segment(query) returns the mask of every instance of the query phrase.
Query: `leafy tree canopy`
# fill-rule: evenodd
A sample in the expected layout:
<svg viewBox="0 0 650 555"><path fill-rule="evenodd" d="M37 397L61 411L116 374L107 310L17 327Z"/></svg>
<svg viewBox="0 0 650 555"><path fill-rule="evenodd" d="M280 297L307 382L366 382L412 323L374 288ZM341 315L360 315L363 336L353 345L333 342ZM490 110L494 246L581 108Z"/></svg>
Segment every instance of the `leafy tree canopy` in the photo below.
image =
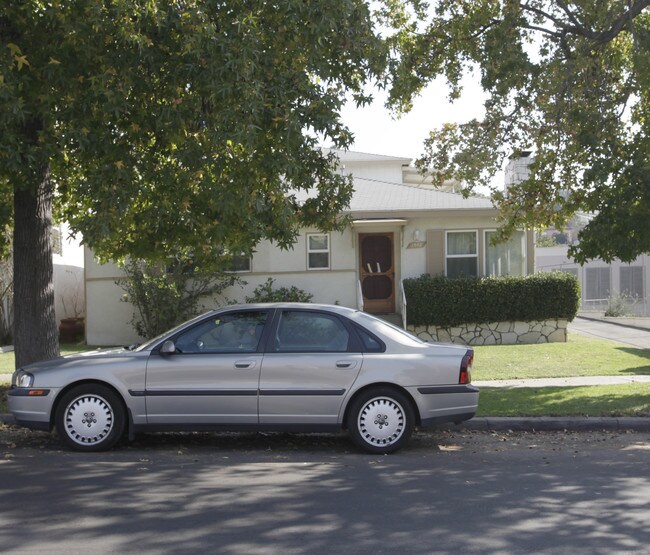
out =
<svg viewBox="0 0 650 555"><path fill-rule="evenodd" d="M397 29L392 38L392 46L399 54L393 63L390 103L399 110L408 110L413 97L434 78L444 75L450 86L452 100L461 93L461 79L468 72L476 73L487 96L484 119L446 125L430 133L420 165L438 170L444 168L440 179L454 177L466 183L468 188L490 184L507 156L532 149L536 155L529 178L509 189L508 194L494 190L494 199L501 212L504 236L521 226L537 227L552 225L561 228L578 209L597 213L579 235L580 242L570 252L580 261L598 257L628 261L650 250L650 20L649 0L439 0L429 6L418 0L399 2L393 4L392 23Z"/></svg>
<svg viewBox="0 0 650 555"><path fill-rule="evenodd" d="M351 195L351 180L336 173L332 157L317 149L317 137L345 148L352 140L338 114L347 94L365 103L363 86L383 72L386 50L373 28L371 16L364 0L226 0L2 0L0 14L0 229L14 228L15 338L17 366L58 354L54 316L50 230L53 211L68 222L101 259L160 259L191 254L195 262L211 263L223 253L248 252L263 238L288 247L302 226L335 229ZM298 203L296 192L314 188L309 200Z"/></svg>
<svg viewBox="0 0 650 555"><path fill-rule="evenodd" d="M56 210L103 259L164 257L185 246L208 258L224 249L246 251L263 237L288 247L300 226L332 227L351 196L350 182L332 171L331 160L315 148L317 134L344 148L352 139L337 116L347 90L363 103L362 85L381 69L382 48L371 27L369 12L364 2L343 0L266 2L199 0L5 0L0 15L0 127L4 130L0 146L0 223L11 226L10 199L14 188L31 188L42 179L42 166L48 163ZM290 191L318 187L318 196L299 206Z"/></svg>

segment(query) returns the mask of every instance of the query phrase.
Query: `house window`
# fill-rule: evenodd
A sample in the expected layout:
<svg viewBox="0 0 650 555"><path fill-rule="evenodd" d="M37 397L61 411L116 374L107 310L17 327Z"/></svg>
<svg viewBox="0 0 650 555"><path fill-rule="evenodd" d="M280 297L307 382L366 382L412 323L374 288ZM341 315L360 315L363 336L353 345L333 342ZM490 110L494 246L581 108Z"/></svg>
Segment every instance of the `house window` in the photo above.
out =
<svg viewBox="0 0 650 555"><path fill-rule="evenodd" d="M329 234L307 234L307 245L308 269L313 270L322 270L330 268L330 249Z"/></svg>
<svg viewBox="0 0 650 555"><path fill-rule="evenodd" d="M585 300L598 301L604 301L608 299L610 291L610 267L602 267L600 268L587 268L585 275L586 284L585 291Z"/></svg>
<svg viewBox="0 0 650 555"><path fill-rule="evenodd" d="M448 277L471 276L478 276L478 268L477 231L462 231L460 232L447 232L446 243L446 274Z"/></svg>
<svg viewBox="0 0 650 555"><path fill-rule="evenodd" d="M620 293L631 297L635 299L641 299L645 298L644 289L644 275L642 266L620 266Z"/></svg>
<svg viewBox="0 0 650 555"><path fill-rule="evenodd" d="M232 272L236 272L240 273L247 272L251 272L251 257L242 254L240 255L233 255L225 271Z"/></svg>
<svg viewBox="0 0 650 555"><path fill-rule="evenodd" d="M485 258L486 270L486 275L491 276L518 276L525 275L525 235L523 231L515 231L511 237L505 242L492 245L491 241L497 233L496 231L486 231L485 236L486 254Z"/></svg>

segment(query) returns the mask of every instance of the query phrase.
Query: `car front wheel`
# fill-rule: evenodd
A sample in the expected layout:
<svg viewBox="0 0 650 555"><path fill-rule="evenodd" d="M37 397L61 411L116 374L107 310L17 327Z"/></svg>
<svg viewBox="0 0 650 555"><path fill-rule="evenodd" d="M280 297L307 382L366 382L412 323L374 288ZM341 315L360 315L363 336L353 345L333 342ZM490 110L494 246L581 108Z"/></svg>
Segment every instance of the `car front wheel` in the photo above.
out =
<svg viewBox="0 0 650 555"><path fill-rule="evenodd" d="M114 446L121 437L125 426L125 412L120 399L112 390L105 386L93 384L86 384L74 388L65 394L58 405L55 417L55 421L57 432L64 444L73 450L90 452L107 450Z"/></svg>
<svg viewBox="0 0 650 555"><path fill-rule="evenodd" d="M347 425L352 439L359 447L368 452L373 453L385 454L394 452L401 448L408 440L412 433L414 427L415 415L410 401L402 392L389 388L373 388L359 396L353 403L349 412Z"/></svg>

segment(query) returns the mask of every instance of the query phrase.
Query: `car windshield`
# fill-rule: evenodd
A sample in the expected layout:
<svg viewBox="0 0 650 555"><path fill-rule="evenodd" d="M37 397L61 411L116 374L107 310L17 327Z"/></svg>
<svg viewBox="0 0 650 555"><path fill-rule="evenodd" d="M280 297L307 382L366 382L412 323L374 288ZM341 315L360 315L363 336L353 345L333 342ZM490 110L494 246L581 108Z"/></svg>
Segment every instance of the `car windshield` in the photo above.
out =
<svg viewBox="0 0 650 555"><path fill-rule="evenodd" d="M151 347L165 337L169 335L173 335L177 331L189 324L193 323L200 320L211 312L207 312L187 321L186 321L169 330L168 330L157 336L145 342L133 349L133 350L138 352L150 349Z"/></svg>

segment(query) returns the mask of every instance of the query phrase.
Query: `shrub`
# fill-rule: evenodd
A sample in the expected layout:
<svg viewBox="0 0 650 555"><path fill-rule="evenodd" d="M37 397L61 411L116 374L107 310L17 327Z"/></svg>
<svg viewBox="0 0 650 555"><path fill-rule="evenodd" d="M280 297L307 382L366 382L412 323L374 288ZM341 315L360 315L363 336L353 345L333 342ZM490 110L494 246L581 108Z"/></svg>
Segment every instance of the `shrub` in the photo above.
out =
<svg viewBox="0 0 650 555"><path fill-rule="evenodd" d="M313 295L306 292L294 286L289 288L285 287L281 287L277 289L273 289L274 279L268 278L266 282L255 288L252 296L246 297L246 303L278 302L311 302Z"/></svg>
<svg viewBox="0 0 650 555"><path fill-rule="evenodd" d="M608 299L608 305L604 315L607 317L620 317L625 316L631 313L631 307L635 300L633 297L623 294L611 294Z"/></svg>
<svg viewBox="0 0 650 555"><path fill-rule="evenodd" d="M580 292L578 279L570 273L554 272L522 277L475 278L453 278L424 276L404 280L404 288L407 301L407 313L408 325L433 325L447 327L470 323L482 323L504 321L531 321L553 319L573 319L579 310Z"/></svg>
<svg viewBox="0 0 650 555"><path fill-rule="evenodd" d="M212 268L206 269L194 266L186 260L175 260L166 266L141 260L129 260L122 265L126 276L116 283L126 292L121 300L131 303L134 307L134 315L131 323L139 336L150 339L196 315L205 308L200 304L201 299L216 299L225 289L238 281L236 276Z"/></svg>

